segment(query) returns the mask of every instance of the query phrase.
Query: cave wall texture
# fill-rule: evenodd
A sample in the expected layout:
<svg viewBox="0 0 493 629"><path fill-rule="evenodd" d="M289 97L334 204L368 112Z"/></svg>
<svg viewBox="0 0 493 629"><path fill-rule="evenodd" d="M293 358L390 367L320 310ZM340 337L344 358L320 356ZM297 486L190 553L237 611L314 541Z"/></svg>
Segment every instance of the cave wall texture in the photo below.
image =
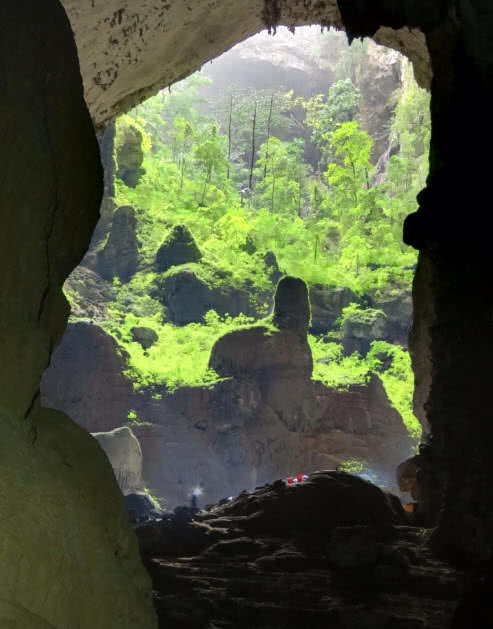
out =
<svg viewBox="0 0 493 629"><path fill-rule="evenodd" d="M66 276L82 257L97 219L102 190L102 173L94 131L84 102L75 46L68 19L58 2L50 0L40 3L21 0L0 5L1 168L0 296L0 626L14 629L121 628L131 629L155 627L148 577L142 567L134 534L129 528L126 512L109 463L95 440L62 413L41 408L38 401L39 381L52 349L63 333L69 308L60 288Z"/></svg>
<svg viewBox="0 0 493 629"><path fill-rule="evenodd" d="M344 27L350 36L370 36L411 56L421 85L432 84L432 131L429 184L420 196L420 209L405 222L404 239L422 252L415 284L414 356L422 356L418 392L433 435L424 453L424 474L435 489L429 507L430 520L438 518L435 547L457 558L491 560L493 552L492 466L491 448L493 425L489 403L493 295L487 288L491 275L488 211L489 162L480 158L480 147L490 145L492 132L486 121L493 82L493 7L489 0L323 0L194 0L126 0L64 0L78 46L86 99L93 121L100 128L117 113L199 67L202 63L266 25L319 23ZM0 5L1 110L2 164L1 176L0 285L0 462L0 624L16 628L145 628L154 626L149 584L139 562L135 540L126 522L122 501L108 463L95 442L64 415L39 408L39 380L67 319L67 306L60 289L64 279L82 257L96 221L103 181L93 131L85 108L70 28L56 0L39 3L20 0Z"/></svg>

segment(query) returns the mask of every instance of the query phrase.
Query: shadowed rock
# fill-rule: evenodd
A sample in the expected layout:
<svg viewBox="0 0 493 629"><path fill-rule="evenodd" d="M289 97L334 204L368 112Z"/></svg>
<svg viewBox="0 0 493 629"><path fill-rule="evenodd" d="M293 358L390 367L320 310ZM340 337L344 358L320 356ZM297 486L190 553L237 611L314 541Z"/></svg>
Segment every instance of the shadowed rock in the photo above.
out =
<svg viewBox="0 0 493 629"><path fill-rule="evenodd" d="M176 225L164 240L157 252L156 257L156 267L158 271L165 272L171 267L193 262L197 262L201 259L202 255L189 228L185 225Z"/></svg>
<svg viewBox="0 0 493 629"><path fill-rule="evenodd" d="M115 276L122 282L128 282L137 270L138 260L138 248L136 232L136 219L134 209L130 206L123 206L117 209L113 217L112 225L109 237L103 249L99 252L97 260L98 270L101 276L105 279L111 281Z"/></svg>
<svg viewBox="0 0 493 629"><path fill-rule="evenodd" d="M157 342L158 338L158 334L151 328L143 326L139 326L137 327L132 327L130 331L132 335L132 339L141 345L143 349L147 349Z"/></svg>
<svg viewBox="0 0 493 629"><path fill-rule="evenodd" d="M281 330L290 330L304 336L306 336L310 319L310 307L307 287L305 282L298 278L288 276L279 281L275 297L274 316L273 324Z"/></svg>

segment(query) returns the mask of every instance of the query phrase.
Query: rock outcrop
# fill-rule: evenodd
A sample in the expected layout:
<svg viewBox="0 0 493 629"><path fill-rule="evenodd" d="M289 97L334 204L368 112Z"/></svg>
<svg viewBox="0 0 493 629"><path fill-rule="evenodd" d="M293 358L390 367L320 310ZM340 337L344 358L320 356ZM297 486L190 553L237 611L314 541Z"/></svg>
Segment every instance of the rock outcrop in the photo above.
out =
<svg viewBox="0 0 493 629"><path fill-rule="evenodd" d="M106 454L112 466L116 479L121 490L124 495L140 492L144 491L144 485L142 477L142 453L139 442L131 430L129 426L123 426L106 432L93 432L92 435L98 442Z"/></svg>
<svg viewBox="0 0 493 629"><path fill-rule="evenodd" d="M99 274L105 279L111 282L115 276L123 283L128 282L137 270L138 262L138 245L136 231L136 224L135 210L130 206L122 206L117 209L113 216L111 230L103 249L98 252L97 259L97 267Z"/></svg>
<svg viewBox="0 0 493 629"><path fill-rule="evenodd" d="M315 24L344 28L340 7L336 0L327 0L322 3L312 0L302 6L295 0L288 0L277 6L268 0L253 0L247 4L239 0L218 0L213 6L206 0L198 0L184 12L182 2L174 0L159 6L150 5L144 0L130 3L113 0L102 4L81 5L78 0L62 0L72 24L79 52L87 102L96 125L100 126L118 114L140 102L163 86L169 85L199 68L202 64L224 52L240 41L266 28L281 24L291 27L298 25ZM394 20L375 18L373 36L378 43L400 50L412 59L418 80L422 86L430 86L432 74L426 40L414 13L409 18L403 6L391 14Z"/></svg>
<svg viewBox="0 0 493 629"><path fill-rule="evenodd" d="M64 291L71 299L71 317L78 319L86 319L98 323L106 320L108 316L106 308L106 304L114 300L115 296L115 291L111 282L103 279L94 271L84 266L78 265L73 271L67 279L64 285Z"/></svg>
<svg viewBox="0 0 493 629"><path fill-rule="evenodd" d="M130 331L132 336L133 340L141 345L144 350L148 349L157 342L158 336L156 332L151 328L143 326L138 326L136 327L132 327Z"/></svg>
<svg viewBox="0 0 493 629"><path fill-rule="evenodd" d="M203 322L205 314L212 309L222 316L228 314L234 317L241 313L258 318L262 312L268 311L272 293L259 296L257 300L252 298L250 286L236 287L232 284L224 283L224 276L220 286L212 286L198 275L196 271L184 265L164 276L160 275L156 278L153 296L159 300L165 308L165 317L176 325L184 325Z"/></svg>
<svg viewBox="0 0 493 629"><path fill-rule="evenodd" d="M361 303L361 298L349 288L345 287L329 287L323 284L312 284L310 288L311 319L310 330L314 335L325 334L330 330L336 327L336 321L341 317L343 309L351 303Z"/></svg>
<svg viewBox="0 0 493 629"><path fill-rule="evenodd" d="M155 261L157 272L165 272L172 266L177 266L189 263L197 262L201 259L202 255L198 247L192 234L186 225L176 225L167 236L157 251Z"/></svg>
<svg viewBox="0 0 493 629"><path fill-rule="evenodd" d="M386 331L386 315L382 311L375 309L361 310L350 315L344 320L344 330L343 345L345 354L350 356L353 352L357 352L362 356L367 356L372 340L384 340Z"/></svg>
<svg viewBox="0 0 493 629"><path fill-rule="evenodd" d="M61 344L53 354L50 366L44 374L41 386L41 401L45 406L62 410L68 414L81 426L91 433L112 430L125 423L130 405L129 400L132 393L132 386L122 373L126 367L124 358L119 354L116 342L99 326L83 322L69 323Z"/></svg>
<svg viewBox="0 0 493 629"><path fill-rule="evenodd" d="M181 509L165 515L162 521L143 524L137 528L140 547L153 580L153 596L161 626L186 627L233 626L237 629L280 627L287 629L309 626L314 629L360 629L368 627L395 629L442 629L450 626L462 587L463 574L449 565L436 560L422 544L427 532L412 526L396 499L355 476L326 471L314 473L303 483L290 486L281 481L241 494L198 513Z"/></svg>
<svg viewBox="0 0 493 629"><path fill-rule="evenodd" d="M145 396L136 396L133 402L138 415L146 418L150 425L134 427L144 454L144 478L154 492L172 505L186 502L193 487L202 486L205 500L211 501L273 479L290 475L296 470L311 471L324 467L336 468L349 459L364 461L365 470L382 484L394 486L394 468L411 453L411 441L399 415L390 405L380 380L375 375L366 386L352 386L346 391L336 391L311 380L312 358L306 337L309 315L306 284L295 278L284 278L278 285L274 317L282 329L274 330L261 326L235 331L220 338L213 347L209 364L223 379L212 388L183 388L172 394L161 391L151 400Z"/></svg>
<svg viewBox="0 0 493 629"><path fill-rule="evenodd" d="M386 150L389 140L390 125L395 104L391 96L401 85L401 65L399 53L377 45L370 39L362 66L359 86L361 93L361 126L375 141L372 151L372 159L374 164Z"/></svg>

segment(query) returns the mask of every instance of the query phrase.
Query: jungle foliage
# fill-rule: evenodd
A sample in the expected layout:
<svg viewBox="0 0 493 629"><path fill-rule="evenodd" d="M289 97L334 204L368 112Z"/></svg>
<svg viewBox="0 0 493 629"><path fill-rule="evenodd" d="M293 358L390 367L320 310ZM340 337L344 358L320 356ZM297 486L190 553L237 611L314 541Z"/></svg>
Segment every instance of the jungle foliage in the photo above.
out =
<svg viewBox="0 0 493 629"><path fill-rule="evenodd" d="M228 331L256 323L245 316L221 318L211 310L203 322L178 327L167 321L160 304L151 295L156 276L154 261L158 248L176 224L188 226L203 256L192 268L211 286L227 281L237 286L248 286L254 297L267 289L270 281L263 257L266 251L273 252L283 273L300 277L309 283L348 287L357 293L392 294L409 286L417 254L403 244L401 231L404 217L416 209L416 193L423 187L427 171L430 125L428 95L415 84L410 65L399 94L390 132L393 146L384 179L377 183L371 158L373 139L362 129L358 118L360 94L350 77L337 81L326 94L302 101L291 93L243 91L234 88L215 104L205 103L199 88L206 79L197 74L145 102L117 122L117 138L124 136L124 126L136 125L144 137L144 174L135 188L127 187L120 179L116 179L116 205L132 205L136 210L140 248L140 270L125 286L116 281L117 298L111 307L111 320L105 325L129 354L130 373L137 387L212 384L217 376L206 367L213 340ZM408 352L397 346L382 347L378 341L365 359L356 354L344 358L339 343L310 337L315 366L314 377L331 386L342 387L365 382L371 373L379 371L377 354L384 350L392 355L392 366L380 375L392 401L412 432L419 430L411 409L413 383ZM130 328L136 325L153 328L160 340L146 351L131 339ZM307 142L316 147L319 157L316 163L305 160Z"/></svg>

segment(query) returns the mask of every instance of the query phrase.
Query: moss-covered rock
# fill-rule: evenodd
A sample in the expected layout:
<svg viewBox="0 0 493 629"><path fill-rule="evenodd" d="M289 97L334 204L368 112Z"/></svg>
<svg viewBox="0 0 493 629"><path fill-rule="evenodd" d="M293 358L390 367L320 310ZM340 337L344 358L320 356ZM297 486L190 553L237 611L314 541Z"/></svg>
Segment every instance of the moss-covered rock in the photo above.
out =
<svg viewBox="0 0 493 629"><path fill-rule="evenodd" d="M205 279L199 272L200 265L192 265L179 267L157 277L154 283L154 289L153 296L161 302L166 309L167 318L176 325L186 325L190 323L203 323L204 315L210 310L214 310L221 316L227 315L236 316L240 314L256 317L260 316L261 307L248 287L239 287L224 282L219 285L215 285Z"/></svg>
<svg viewBox="0 0 493 629"><path fill-rule="evenodd" d="M386 330L386 315L380 310L369 308L353 312L346 317L344 321L344 332L343 345L345 354L349 355L357 351L363 356L367 356L372 340L381 340L385 338Z"/></svg>
<svg viewBox="0 0 493 629"><path fill-rule="evenodd" d="M134 124L120 124L117 129L116 144L115 148L117 164L117 170L116 174L128 187L135 188L145 171L142 167L144 157L143 144L143 136L141 130Z"/></svg>
<svg viewBox="0 0 493 629"><path fill-rule="evenodd" d="M157 342L158 338L158 334L152 329L147 327L141 326L136 327L131 328L132 339L141 345L143 349L147 349Z"/></svg>
<svg viewBox="0 0 493 629"><path fill-rule="evenodd" d="M176 266L188 263L197 262L203 257L189 228L185 225L176 225L166 237L157 252L155 260L157 271L165 272L172 266Z"/></svg>

